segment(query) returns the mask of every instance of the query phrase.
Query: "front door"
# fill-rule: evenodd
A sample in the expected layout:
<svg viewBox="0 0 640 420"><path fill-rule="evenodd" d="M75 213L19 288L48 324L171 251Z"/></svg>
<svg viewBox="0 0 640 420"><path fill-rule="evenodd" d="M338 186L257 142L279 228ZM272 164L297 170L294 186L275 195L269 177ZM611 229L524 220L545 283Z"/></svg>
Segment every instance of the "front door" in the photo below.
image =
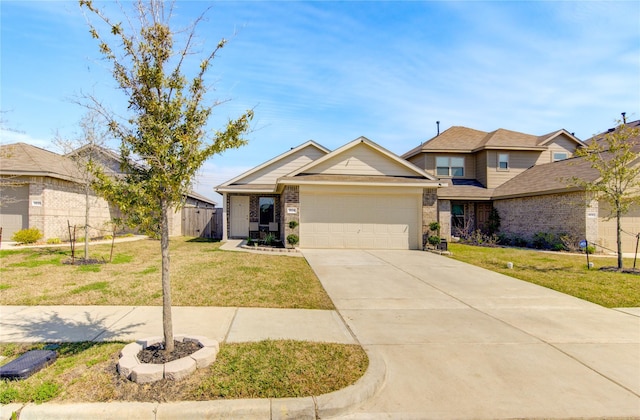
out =
<svg viewBox="0 0 640 420"><path fill-rule="evenodd" d="M230 196L230 237L245 238L249 236L249 206L250 200L249 196Z"/></svg>
<svg viewBox="0 0 640 420"><path fill-rule="evenodd" d="M492 203L476 203L476 228L484 233L488 232L489 225L489 221L492 208Z"/></svg>

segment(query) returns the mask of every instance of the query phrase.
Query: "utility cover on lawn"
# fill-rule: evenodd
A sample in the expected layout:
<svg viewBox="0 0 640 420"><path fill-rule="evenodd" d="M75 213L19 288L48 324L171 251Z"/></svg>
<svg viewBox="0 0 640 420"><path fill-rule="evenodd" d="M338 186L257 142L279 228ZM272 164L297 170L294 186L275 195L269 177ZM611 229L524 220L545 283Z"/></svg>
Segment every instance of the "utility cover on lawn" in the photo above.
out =
<svg viewBox="0 0 640 420"><path fill-rule="evenodd" d="M57 353L52 350L31 350L5 365L0 367L0 378L16 380L25 379L38 371L51 364L57 359Z"/></svg>

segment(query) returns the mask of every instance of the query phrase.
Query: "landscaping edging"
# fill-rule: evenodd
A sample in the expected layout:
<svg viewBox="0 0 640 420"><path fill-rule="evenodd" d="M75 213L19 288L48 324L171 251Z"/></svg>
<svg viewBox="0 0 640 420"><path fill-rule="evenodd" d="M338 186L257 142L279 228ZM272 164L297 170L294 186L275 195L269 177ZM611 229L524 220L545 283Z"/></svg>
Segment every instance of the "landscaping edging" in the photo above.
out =
<svg viewBox="0 0 640 420"><path fill-rule="evenodd" d="M180 342L190 341L197 342L202 348L186 357L163 364L153 364L140 362L137 357L138 353L148 347L163 342L164 337L151 337L136 341L125 346L120 353L117 368L120 375L137 383L148 383L157 381L164 378L177 381L186 377L199 368L207 367L215 361L219 350L219 343L215 340L200 336L190 336L178 335L173 338Z"/></svg>

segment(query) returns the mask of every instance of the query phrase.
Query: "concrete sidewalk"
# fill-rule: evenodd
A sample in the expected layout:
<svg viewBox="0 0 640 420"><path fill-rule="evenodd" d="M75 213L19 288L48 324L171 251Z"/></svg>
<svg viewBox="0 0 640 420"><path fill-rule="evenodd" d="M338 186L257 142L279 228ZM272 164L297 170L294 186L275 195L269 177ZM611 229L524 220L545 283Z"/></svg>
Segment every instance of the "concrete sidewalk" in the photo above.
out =
<svg viewBox="0 0 640 420"><path fill-rule="evenodd" d="M379 394L342 418L353 419L390 418L412 419L435 418L441 419L484 418L640 418L640 318L632 311L626 312L609 309L538 286L430 253L409 251L305 250L304 254L347 323L369 354L381 354L387 367L387 378Z"/></svg>
<svg viewBox="0 0 640 420"><path fill-rule="evenodd" d="M68 342L91 341L134 341L143 337L162 336L162 308L141 306L0 306L0 342ZM245 342L269 339L288 339L353 344L357 342L335 311L326 310L250 308L218 307L187 307L173 306L172 313L175 334L207 336L220 342Z"/></svg>

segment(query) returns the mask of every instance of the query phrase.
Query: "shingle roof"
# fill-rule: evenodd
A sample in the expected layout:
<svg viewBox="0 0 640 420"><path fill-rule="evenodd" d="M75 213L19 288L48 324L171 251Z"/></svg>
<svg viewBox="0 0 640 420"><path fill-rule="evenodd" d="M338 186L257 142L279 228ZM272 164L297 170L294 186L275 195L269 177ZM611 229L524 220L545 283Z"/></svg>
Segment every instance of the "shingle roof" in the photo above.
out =
<svg viewBox="0 0 640 420"><path fill-rule="evenodd" d="M47 176L69 180L76 181L81 178L81 174L75 164L69 159L59 154L24 143L15 143L0 146L0 174L5 175L18 175Z"/></svg>
<svg viewBox="0 0 640 420"><path fill-rule="evenodd" d="M490 133L461 126L453 126L442 133L419 146L404 154L402 157L407 159L421 152L435 152L468 153L486 149L526 149L543 150L546 148L545 143L549 140L562 133L571 137L578 143L582 144L579 140L564 130L558 130L542 136L537 136L500 128Z"/></svg>
<svg viewBox="0 0 640 420"><path fill-rule="evenodd" d="M517 196L544 194L556 192L566 192L579 189L575 186L571 186L571 178L574 177L589 181L593 181L599 178L599 172L591 167L591 163L580 158L571 158L565 160L546 164L538 165L532 167L496 188L493 195L493 199L507 198Z"/></svg>

